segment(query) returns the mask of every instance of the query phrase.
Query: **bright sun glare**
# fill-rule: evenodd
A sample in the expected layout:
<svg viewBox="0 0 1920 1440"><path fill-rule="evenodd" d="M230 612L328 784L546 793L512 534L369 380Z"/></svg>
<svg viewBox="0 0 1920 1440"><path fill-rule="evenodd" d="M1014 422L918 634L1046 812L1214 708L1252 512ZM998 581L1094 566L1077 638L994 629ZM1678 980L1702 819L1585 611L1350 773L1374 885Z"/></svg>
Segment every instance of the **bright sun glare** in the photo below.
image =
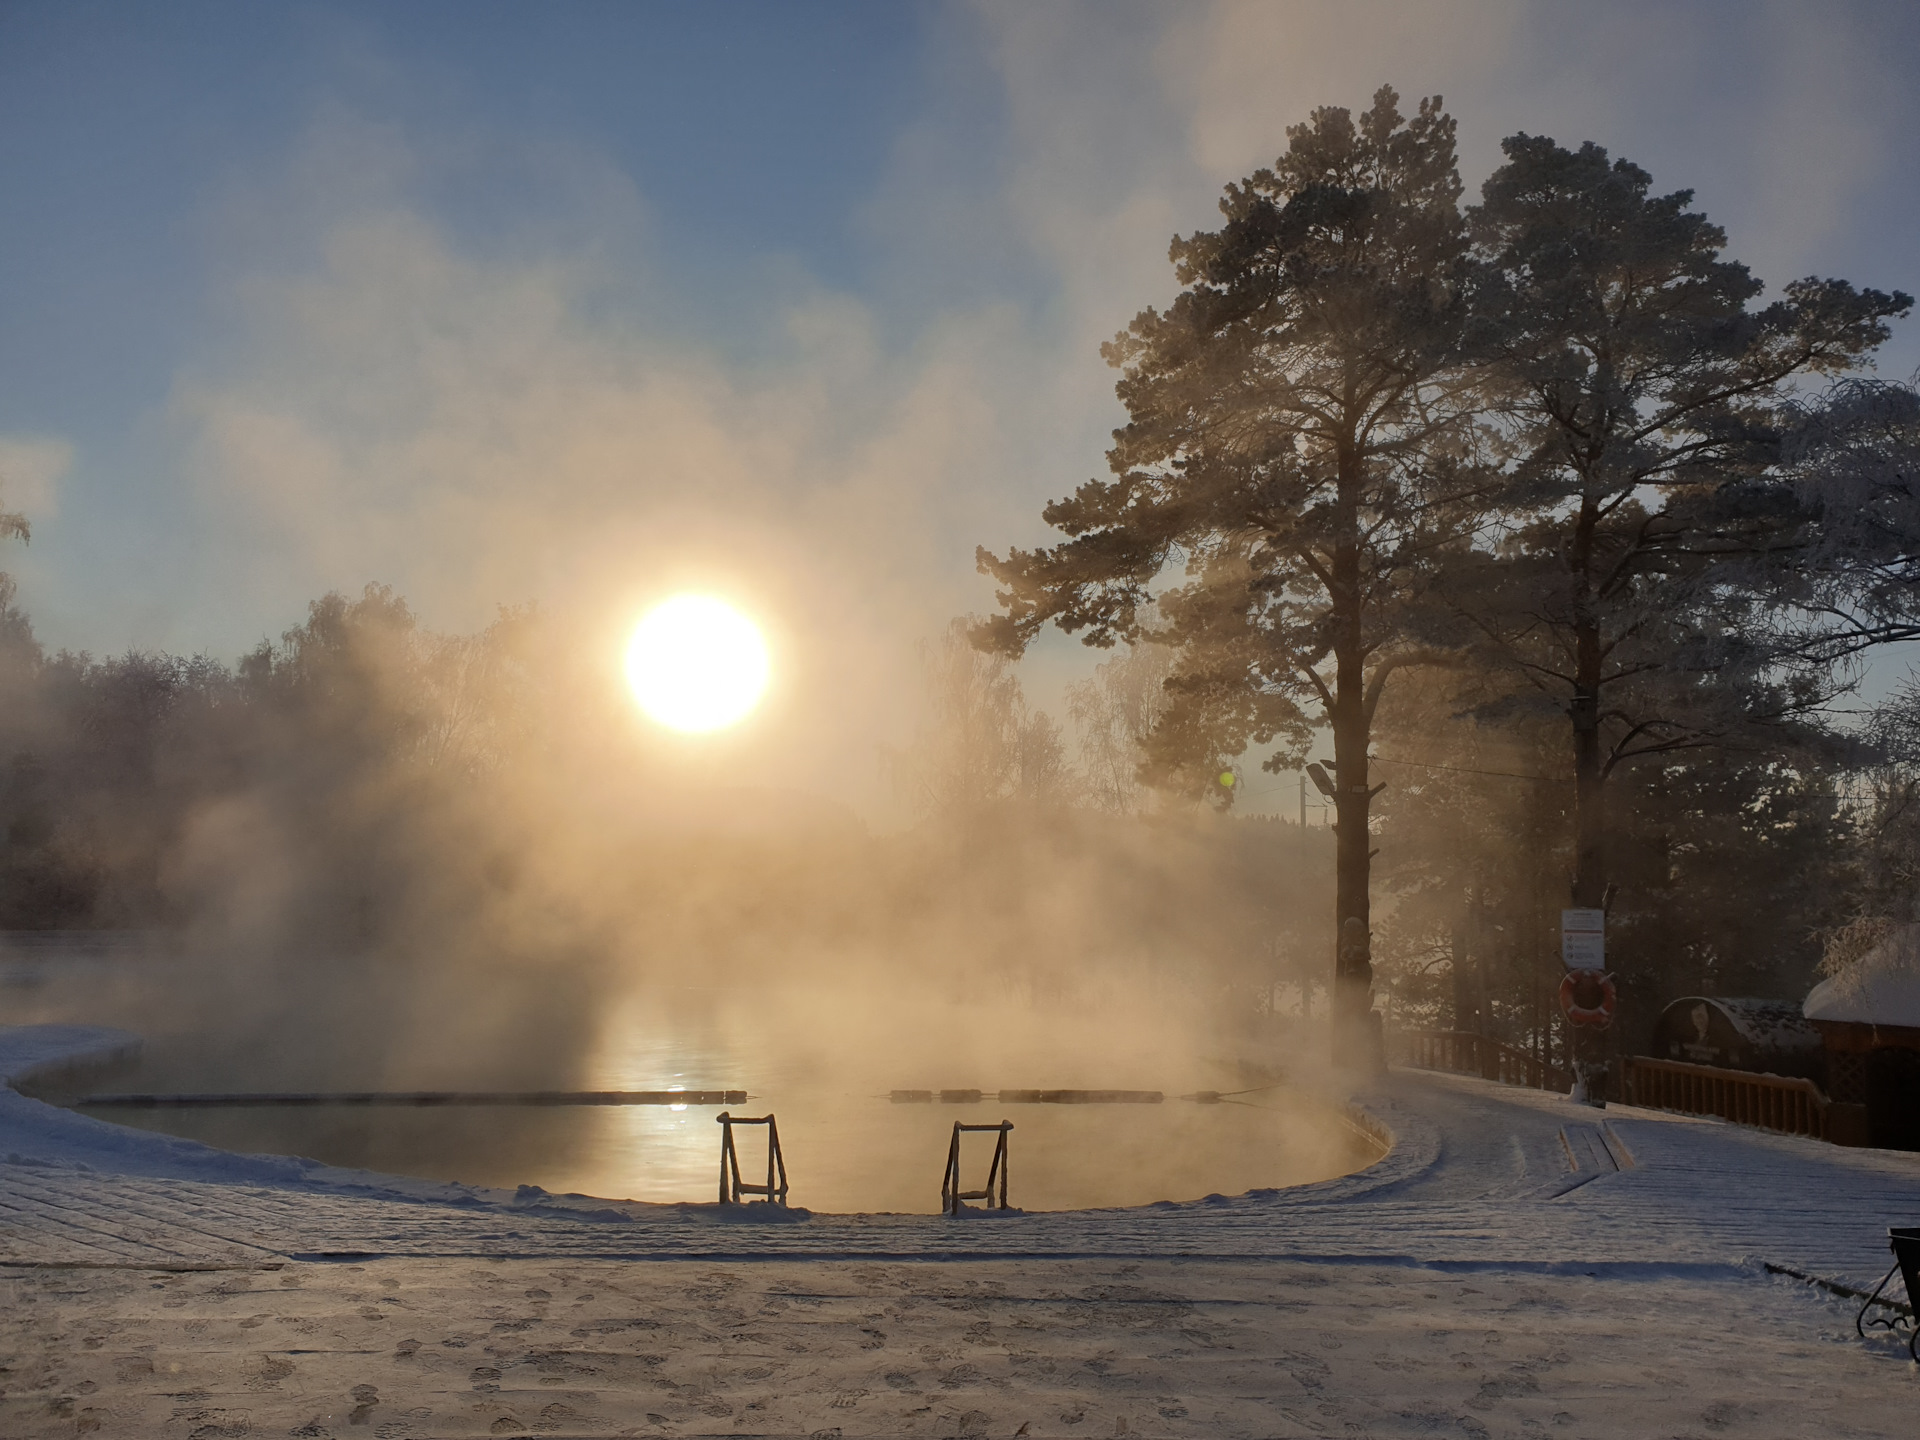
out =
<svg viewBox="0 0 1920 1440"><path fill-rule="evenodd" d="M629 687L643 711L660 724L682 732L699 733L723 728L744 718L760 700L770 677L769 653L758 629L750 619L720 599L698 594L679 594L659 603L640 620L627 646L625 666Z"/></svg>

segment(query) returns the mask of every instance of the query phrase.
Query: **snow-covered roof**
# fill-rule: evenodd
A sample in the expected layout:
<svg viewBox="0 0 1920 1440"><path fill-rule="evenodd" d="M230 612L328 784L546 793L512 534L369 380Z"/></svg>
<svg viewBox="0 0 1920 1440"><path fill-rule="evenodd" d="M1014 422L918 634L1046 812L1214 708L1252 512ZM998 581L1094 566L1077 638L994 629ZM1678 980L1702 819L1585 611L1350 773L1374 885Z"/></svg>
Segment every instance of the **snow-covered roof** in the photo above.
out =
<svg viewBox="0 0 1920 1440"><path fill-rule="evenodd" d="M1841 973L1819 983L1810 991L1802 1008L1807 1019L1920 1028L1920 925L1907 925L1896 928L1888 937Z"/></svg>
<svg viewBox="0 0 1920 1440"><path fill-rule="evenodd" d="M1801 1008L1791 1002L1762 998L1689 996L1672 1002L1668 1011L1704 1004L1719 1010L1742 1038L1757 1049L1767 1053L1814 1049L1820 1046L1820 1037L1802 1014Z"/></svg>

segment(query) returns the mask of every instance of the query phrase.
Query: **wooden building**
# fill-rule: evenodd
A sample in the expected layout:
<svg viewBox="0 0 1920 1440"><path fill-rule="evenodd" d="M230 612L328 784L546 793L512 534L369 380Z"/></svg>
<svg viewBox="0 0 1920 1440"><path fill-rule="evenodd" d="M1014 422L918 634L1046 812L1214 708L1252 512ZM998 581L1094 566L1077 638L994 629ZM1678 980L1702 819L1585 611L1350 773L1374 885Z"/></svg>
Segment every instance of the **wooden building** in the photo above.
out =
<svg viewBox="0 0 1920 1440"><path fill-rule="evenodd" d="M1863 1110L1863 1142L1886 1148L1920 1151L1920 926L1905 926L1842 973L1813 987L1802 1011L1821 1036L1827 1059L1826 1089L1836 1111L1845 1106Z"/></svg>

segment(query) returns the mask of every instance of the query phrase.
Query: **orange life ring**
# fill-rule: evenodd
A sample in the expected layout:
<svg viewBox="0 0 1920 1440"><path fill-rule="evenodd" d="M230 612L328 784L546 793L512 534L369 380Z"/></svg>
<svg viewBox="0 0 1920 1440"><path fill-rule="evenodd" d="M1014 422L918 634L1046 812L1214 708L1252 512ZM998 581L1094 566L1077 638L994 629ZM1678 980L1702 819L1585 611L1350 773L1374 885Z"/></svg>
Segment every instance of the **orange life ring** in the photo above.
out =
<svg viewBox="0 0 1920 1440"><path fill-rule="evenodd" d="M1559 1004L1572 1023L1607 1028L1612 1022L1617 1006L1617 990L1611 975L1587 970L1567 972L1559 988ZM1596 989L1598 1004L1594 1003Z"/></svg>

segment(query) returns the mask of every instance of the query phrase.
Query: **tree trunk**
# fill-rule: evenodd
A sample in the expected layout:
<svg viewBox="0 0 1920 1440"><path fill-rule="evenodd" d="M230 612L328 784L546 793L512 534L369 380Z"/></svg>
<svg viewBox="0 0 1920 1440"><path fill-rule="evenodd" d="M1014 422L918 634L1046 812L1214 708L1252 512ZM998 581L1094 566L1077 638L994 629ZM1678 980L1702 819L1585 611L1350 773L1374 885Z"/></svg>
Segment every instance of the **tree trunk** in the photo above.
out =
<svg viewBox="0 0 1920 1440"><path fill-rule="evenodd" d="M1334 1044L1336 1062L1361 1068L1376 1067L1370 946L1370 845L1367 746L1368 737L1363 714L1336 717L1334 731L1337 784L1336 887L1337 944L1334 1004ZM1358 701L1339 707L1359 712Z"/></svg>
<svg viewBox="0 0 1920 1440"><path fill-rule="evenodd" d="M1591 568L1594 533L1599 516L1590 497L1583 502L1569 559L1574 587L1573 624L1575 643L1573 691L1568 711L1572 725L1575 784L1575 851L1570 903L1576 908L1601 908L1606 888L1603 777L1600 725L1603 660L1602 640L1592 590Z"/></svg>
<svg viewBox="0 0 1920 1440"><path fill-rule="evenodd" d="M1570 708L1573 730L1575 786L1575 853L1570 902L1576 908L1602 908L1606 885L1605 858L1605 821L1597 674L1591 683L1583 677L1576 687ZM1583 634L1581 648L1586 648Z"/></svg>
<svg viewBox="0 0 1920 1440"><path fill-rule="evenodd" d="M1476 889L1469 892L1451 933L1450 944L1453 1014L1453 1028L1456 1032L1487 1034L1482 928L1481 897Z"/></svg>
<svg viewBox="0 0 1920 1440"><path fill-rule="evenodd" d="M1576 586L1574 687L1569 709L1573 730L1575 782L1575 852L1570 901L1574 908L1603 909L1607 889L1605 840L1604 779L1600 726L1603 649L1593 598L1590 567L1594 521L1591 499L1584 502L1575 541ZM1604 1035L1567 1022L1568 1057L1576 1077L1577 1092L1591 1103L1604 1105L1606 1084Z"/></svg>
<svg viewBox="0 0 1920 1440"><path fill-rule="evenodd" d="M1376 1073L1385 1064L1373 1009L1370 937L1369 717L1365 705L1365 628L1361 590L1358 498L1362 465L1355 450L1343 448L1339 461L1342 541L1335 552L1332 569L1335 676L1332 712L1336 789L1336 950L1332 1045L1335 1064Z"/></svg>

